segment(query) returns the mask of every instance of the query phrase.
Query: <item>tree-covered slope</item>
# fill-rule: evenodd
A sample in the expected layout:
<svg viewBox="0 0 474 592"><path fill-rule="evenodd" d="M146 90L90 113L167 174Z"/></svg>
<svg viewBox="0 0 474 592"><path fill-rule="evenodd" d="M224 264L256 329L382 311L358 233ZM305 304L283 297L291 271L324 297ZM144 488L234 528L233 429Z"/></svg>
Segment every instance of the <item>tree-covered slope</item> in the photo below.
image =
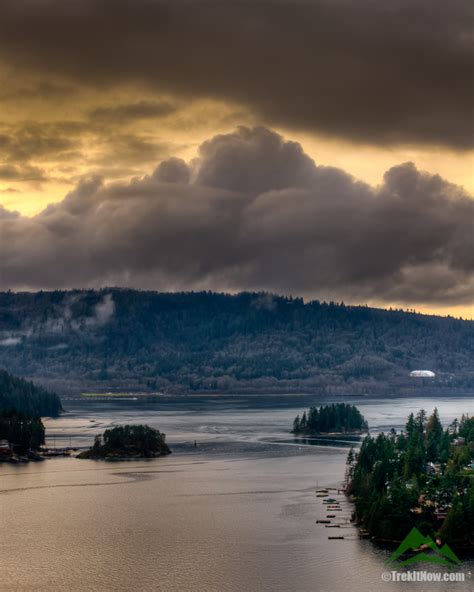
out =
<svg viewBox="0 0 474 592"><path fill-rule="evenodd" d="M377 539L401 541L414 526L426 533L434 533L450 545L474 549L474 471L471 466L474 453L474 418L463 415L460 421L456 419L444 430L436 408L429 419L423 409L416 415L410 414L404 431L397 434L393 429L389 434L379 433L376 437L366 436L357 454L350 450L347 463L348 493L355 497L356 520Z"/></svg>
<svg viewBox="0 0 474 592"><path fill-rule="evenodd" d="M151 390L158 389L174 392L206 390L221 391L311 391L332 394L392 394L420 389L456 392L474 387L474 322L447 318L313 301L254 293L231 295L208 293L162 293L117 289L0 294L0 365L17 374L36 379L56 389L110 388ZM416 369L434 370L437 378L430 380L408 378L409 372Z"/></svg>
<svg viewBox="0 0 474 592"><path fill-rule="evenodd" d="M28 416L36 417L39 416L56 416L62 409L59 397L56 394L49 392L43 388L25 380L16 377L3 370L0 370L0 410L5 410L9 411L14 410Z"/></svg>

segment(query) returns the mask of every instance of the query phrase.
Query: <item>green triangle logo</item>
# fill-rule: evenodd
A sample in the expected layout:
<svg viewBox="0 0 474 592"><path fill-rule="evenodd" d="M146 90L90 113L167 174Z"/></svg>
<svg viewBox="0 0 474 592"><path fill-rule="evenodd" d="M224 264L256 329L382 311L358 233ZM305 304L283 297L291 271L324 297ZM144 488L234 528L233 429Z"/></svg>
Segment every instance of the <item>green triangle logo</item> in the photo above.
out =
<svg viewBox="0 0 474 592"><path fill-rule="evenodd" d="M424 562L447 566L459 565L461 562L446 543L440 548L429 535L425 536L414 526L396 550L393 552L388 561L391 562L396 562L404 566L410 566L416 563Z"/></svg>

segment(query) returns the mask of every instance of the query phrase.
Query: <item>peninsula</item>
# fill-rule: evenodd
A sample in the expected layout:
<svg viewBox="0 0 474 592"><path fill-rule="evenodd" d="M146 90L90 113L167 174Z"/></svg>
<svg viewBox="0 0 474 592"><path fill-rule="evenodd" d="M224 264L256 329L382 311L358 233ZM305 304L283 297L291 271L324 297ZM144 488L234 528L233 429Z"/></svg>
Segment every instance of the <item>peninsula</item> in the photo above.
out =
<svg viewBox="0 0 474 592"><path fill-rule="evenodd" d="M42 459L41 447L45 442L45 430L40 416L57 416L62 410L60 399L56 394L48 391L30 382L14 376L3 370L0 370L0 462L16 463Z"/></svg>
<svg viewBox="0 0 474 592"><path fill-rule="evenodd" d="M366 436L357 455L352 449L349 453L347 474L348 480L347 493L355 502L355 517L358 525L377 541L401 541L410 529L416 527L423 532L429 531L442 541L448 541L451 547L474 549L474 429L474 418L463 416L460 421L456 420L443 430L436 408L429 418L423 409L415 416L411 413L403 431L397 434L393 429L389 434L380 433L376 437Z"/></svg>

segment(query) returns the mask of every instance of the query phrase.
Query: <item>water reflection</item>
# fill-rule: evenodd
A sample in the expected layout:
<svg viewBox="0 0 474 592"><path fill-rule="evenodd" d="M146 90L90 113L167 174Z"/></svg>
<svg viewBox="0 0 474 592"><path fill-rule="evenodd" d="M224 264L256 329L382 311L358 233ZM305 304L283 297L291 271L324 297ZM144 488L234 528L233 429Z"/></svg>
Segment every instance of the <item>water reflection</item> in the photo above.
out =
<svg viewBox="0 0 474 592"><path fill-rule="evenodd" d="M146 422L165 431L174 452L170 457L155 460L108 463L64 458L20 466L0 466L1 580L0 589L70 591L271 592L407 591L424 589L423 584L383 583L381 577L389 551L359 538L349 524L342 540L328 540L328 530L315 521L326 516L326 508L314 492L319 487L337 487L343 478L347 448L358 439L339 435L335 441L327 438L293 438L288 430L295 415L316 402L313 396L282 398L186 398L153 402L113 401L69 401L67 415L46 422L53 439L89 445L95 434L114 423ZM364 401L362 411L375 429L401 426L413 405L431 410L436 404L446 422L463 412L474 413L472 398L443 403L424 399L421 406L419 401L380 402ZM463 584L449 584L449 590L472 590L470 581ZM429 590L445 591L444 585L430 584ZM474 573L474 563L467 561L462 568ZM351 511L345 502L343 514Z"/></svg>

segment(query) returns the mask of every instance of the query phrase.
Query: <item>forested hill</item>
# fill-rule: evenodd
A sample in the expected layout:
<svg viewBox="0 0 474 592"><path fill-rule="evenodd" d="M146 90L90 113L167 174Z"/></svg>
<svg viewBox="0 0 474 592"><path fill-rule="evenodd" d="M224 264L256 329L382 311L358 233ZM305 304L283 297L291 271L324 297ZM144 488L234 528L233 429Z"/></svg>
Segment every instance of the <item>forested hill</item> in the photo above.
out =
<svg viewBox="0 0 474 592"><path fill-rule="evenodd" d="M4 370L0 370L0 411L3 410L9 411L14 410L29 416L57 416L62 409L59 397L55 394L22 379L14 377Z"/></svg>
<svg viewBox="0 0 474 592"><path fill-rule="evenodd" d="M474 384L474 322L394 311L321 303L254 293L231 295L208 293L161 293L116 289L85 291L23 293L0 293L0 366L16 374L37 380L59 392L114 389L161 390L168 392L202 391L229 392L313 392L323 394L410 394L414 392L453 394L472 391ZM410 370L427 369L437 373L434 379L409 378Z"/></svg>

